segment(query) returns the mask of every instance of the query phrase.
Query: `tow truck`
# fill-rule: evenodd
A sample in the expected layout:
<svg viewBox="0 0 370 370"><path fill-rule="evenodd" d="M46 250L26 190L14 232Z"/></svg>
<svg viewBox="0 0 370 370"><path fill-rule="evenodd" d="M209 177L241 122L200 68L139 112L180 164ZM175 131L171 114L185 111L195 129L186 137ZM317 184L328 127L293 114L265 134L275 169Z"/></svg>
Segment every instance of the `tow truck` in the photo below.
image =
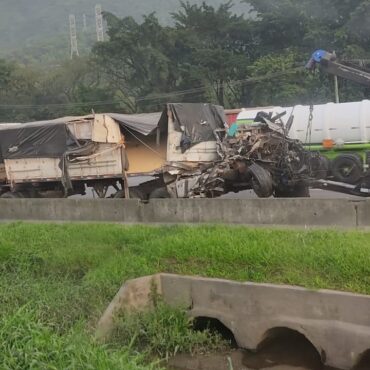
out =
<svg viewBox="0 0 370 370"><path fill-rule="evenodd" d="M343 63L338 62L337 57L335 53L330 53L324 50L317 50L312 54L311 58L305 67L310 70L314 70L318 65L321 70L327 73L358 83L362 85L370 88L370 73L366 71L359 68L355 68L350 66Z"/></svg>
<svg viewBox="0 0 370 370"><path fill-rule="evenodd" d="M348 194L370 197L370 150L360 150L361 155L356 150L356 143L353 144L354 153L345 152L337 156L332 162L332 166L336 166L339 177L343 181L337 181L338 177L333 181L329 179L320 180L316 182L316 186L325 189ZM346 79L370 88L370 73L360 68L348 65L344 62L339 62L335 53L331 53L324 50L316 50L312 55L306 66L307 69L314 70L318 67L323 71L329 74ZM329 140L327 143L329 147L336 144ZM358 148L364 143L359 143ZM367 123L366 129L370 126ZM365 143L365 147L370 143Z"/></svg>

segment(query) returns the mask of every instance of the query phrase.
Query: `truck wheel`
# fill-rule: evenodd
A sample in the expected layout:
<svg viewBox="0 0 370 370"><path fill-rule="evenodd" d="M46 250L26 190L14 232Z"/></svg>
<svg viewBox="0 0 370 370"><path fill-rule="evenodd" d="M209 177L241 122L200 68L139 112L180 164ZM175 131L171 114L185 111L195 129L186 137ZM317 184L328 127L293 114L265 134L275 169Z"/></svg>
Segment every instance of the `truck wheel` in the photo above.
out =
<svg viewBox="0 0 370 370"><path fill-rule="evenodd" d="M254 163L249 167L248 171L252 176L252 183L253 189L257 196L261 198L270 198L273 194L273 186L272 177L270 173L262 167Z"/></svg>
<svg viewBox="0 0 370 370"><path fill-rule="evenodd" d="M356 184L360 180L363 175L362 162L356 154L342 154L333 160L331 166L331 171L334 178L336 181L352 184Z"/></svg>
<svg viewBox="0 0 370 370"><path fill-rule="evenodd" d="M145 196L143 192L141 190L134 188L130 188L129 191L130 199L134 199L145 200ZM124 190L120 190L112 197L115 198L125 198L125 192Z"/></svg>
<svg viewBox="0 0 370 370"><path fill-rule="evenodd" d="M327 157L323 156L319 156L311 159L311 165L312 175L315 179L322 180L320 179L325 179L328 177L330 168L330 161Z"/></svg>
<svg viewBox="0 0 370 370"><path fill-rule="evenodd" d="M171 197L166 187L163 187L155 189L150 193L149 199L164 199L171 198Z"/></svg>

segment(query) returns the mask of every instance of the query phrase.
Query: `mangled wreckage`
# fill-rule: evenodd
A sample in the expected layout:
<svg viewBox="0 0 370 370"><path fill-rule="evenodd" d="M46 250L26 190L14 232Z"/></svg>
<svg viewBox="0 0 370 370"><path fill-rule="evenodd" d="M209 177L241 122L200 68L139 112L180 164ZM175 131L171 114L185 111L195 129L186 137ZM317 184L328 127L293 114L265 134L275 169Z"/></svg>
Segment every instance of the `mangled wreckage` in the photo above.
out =
<svg viewBox="0 0 370 370"><path fill-rule="evenodd" d="M280 196L308 196L308 187L310 179L317 174L321 162L317 155L304 150L300 142L288 139L287 134L292 117L286 126L282 123L281 116L273 117L260 113L252 124L239 126L231 132L227 127L223 107L207 104L167 104L162 113L130 115L112 114L99 114L81 117L68 117L52 121L23 124L0 125L0 190L3 198L28 197L64 197L76 194L85 194L87 187L92 187L99 197L134 198L145 200L152 198L172 198L217 197L229 192L253 189L259 197ZM151 180L132 187L128 187L128 178L151 175ZM111 187L116 190L111 194L107 191Z"/></svg>
<svg viewBox="0 0 370 370"><path fill-rule="evenodd" d="M273 117L261 111L253 123L242 125L229 129L218 119L209 125L201 116L195 117L193 122L200 122L204 131L208 133L209 147L215 149L213 161L199 161L194 168L189 162L168 162L163 178L167 188L161 191L162 196L191 198L198 197L214 198L230 192L253 189L258 197L309 197L309 185L311 181L323 175L326 169L326 161L317 153L313 153L304 149L303 144L299 141L288 138L288 134L294 118L290 117L286 125L282 120L283 114ZM181 127L180 149L184 149L182 143L186 143L192 147L193 131L180 123L179 119L180 115L174 115L174 106L167 113L169 126ZM192 150L197 150L195 144Z"/></svg>

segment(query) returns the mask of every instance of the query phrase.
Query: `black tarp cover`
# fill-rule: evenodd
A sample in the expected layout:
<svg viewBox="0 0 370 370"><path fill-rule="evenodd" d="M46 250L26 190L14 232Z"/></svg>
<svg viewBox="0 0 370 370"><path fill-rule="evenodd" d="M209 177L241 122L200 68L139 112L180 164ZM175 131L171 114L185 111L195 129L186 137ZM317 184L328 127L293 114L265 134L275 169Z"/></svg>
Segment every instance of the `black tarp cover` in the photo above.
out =
<svg viewBox="0 0 370 370"><path fill-rule="evenodd" d="M1 153L0 157L7 159L34 158L38 157L55 158L61 157L66 151L72 147L75 141L68 128L66 123L42 123L17 124L11 127L0 127L0 143Z"/></svg>
<svg viewBox="0 0 370 370"><path fill-rule="evenodd" d="M154 113L132 114L129 115L123 114L108 113L109 116L117 121L122 127L139 133L146 136L152 133L160 125L167 125L168 119L168 110L172 113L174 120L176 130L184 133L184 135L190 139L193 145L202 142L215 140L214 133L214 129L224 128L226 123L226 119L223 107L210 104L198 103L168 103L162 113Z"/></svg>
<svg viewBox="0 0 370 370"><path fill-rule="evenodd" d="M162 113L154 113L132 114L125 114L109 113L108 116L109 116L120 124L123 128L127 128L128 130L136 132L145 136L147 136L153 132L158 126Z"/></svg>
<svg viewBox="0 0 370 370"><path fill-rule="evenodd" d="M217 129L224 129L226 124L226 119L223 107L210 104L190 103L172 103L167 105L167 108L171 113L173 117L176 130L182 132L188 140L189 139L192 145L208 141L214 141L215 139L214 131Z"/></svg>

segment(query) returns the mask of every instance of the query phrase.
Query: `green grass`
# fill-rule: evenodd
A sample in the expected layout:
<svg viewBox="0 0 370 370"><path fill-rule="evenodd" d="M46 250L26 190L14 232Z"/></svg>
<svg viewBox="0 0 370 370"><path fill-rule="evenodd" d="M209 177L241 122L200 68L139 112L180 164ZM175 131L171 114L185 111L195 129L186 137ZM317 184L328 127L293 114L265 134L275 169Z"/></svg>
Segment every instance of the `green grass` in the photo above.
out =
<svg viewBox="0 0 370 370"><path fill-rule="evenodd" d="M136 351L141 350L157 355L171 354L179 349L192 350L181 341L188 335L195 346L211 345L212 339L192 337L183 321L179 319L176 326L163 319L163 311L159 316L163 331L168 338L173 335L168 348L159 346L163 339L154 336L153 326L138 327L138 322L133 319L123 322L123 331L130 340L122 340L121 348L113 343L107 347L94 343L91 337L98 318L124 281L128 279L160 272L165 272L226 278L235 280L299 285L314 289L327 288L370 294L370 233L357 231L345 232L315 230L311 231L250 229L239 227L214 226L200 227L127 227L119 225L51 224L16 224L0 225L0 343L0 362L10 369L24 368L35 369L81 368L102 369L138 369L151 368ZM147 333L139 342L131 341L134 331L142 334L143 329ZM146 342L147 346L141 347L136 344ZM179 331L167 330L169 326Z"/></svg>
<svg viewBox="0 0 370 370"><path fill-rule="evenodd" d="M86 335L81 325L75 325L74 329L67 332L62 336L58 335L49 327L42 323L35 312L28 307L24 307L11 315L0 318L0 353L1 369L45 369L52 370L69 369L73 370L96 369L110 369L143 370L155 369L153 365L144 365L144 357L137 355L132 355L127 347L113 351L102 345L97 344Z"/></svg>
<svg viewBox="0 0 370 370"><path fill-rule="evenodd" d="M160 301L155 306L154 311L146 311L133 314L121 313L116 319L114 332L111 336L111 343L120 346L125 346L141 354L147 354L148 357L155 356L161 359L167 359L174 356L179 353L198 354L202 354L210 352L221 352L229 348L231 343L227 343L220 335L210 330L196 331L193 328L193 320L187 316L185 309L169 307Z"/></svg>

